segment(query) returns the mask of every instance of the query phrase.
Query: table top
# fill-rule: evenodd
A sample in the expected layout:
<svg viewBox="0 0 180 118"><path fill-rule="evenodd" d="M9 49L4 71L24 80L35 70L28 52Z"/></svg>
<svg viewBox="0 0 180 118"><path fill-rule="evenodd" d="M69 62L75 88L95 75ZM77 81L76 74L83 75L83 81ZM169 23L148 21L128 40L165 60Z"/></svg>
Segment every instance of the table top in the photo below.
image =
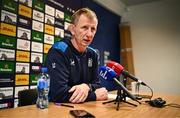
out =
<svg viewBox="0 0 180 118"><path fill-rule="evenodd" d="M49 108L45 109L39 109L35 106L37 105L32 105L21 107L9 109L4 109L0 110L0 118L72 118L74 117L70 115L69 111L78 109L85 110L89 112L98 118L176 118L180 117L180 108L176 108L167 106L162 108L157 108L153 107L146 103L141 100L142 104L138 104L137 102L129 100L131 101L128 102L138 105L137 107L128 104L124 102L120 102L119 110L118 111L116 110L117 104L114 104L114 102L106 104L101 104L106 101L95 101L87 102L79 104L63 103L65 104L72 105L75 107L73 108L63 106L59 106L52 103L49 104ZM168 103L173 103L180 104L180 95L173 95L161 94L157 94L156 93L155 98L160 97L164 99Z"/></svg>

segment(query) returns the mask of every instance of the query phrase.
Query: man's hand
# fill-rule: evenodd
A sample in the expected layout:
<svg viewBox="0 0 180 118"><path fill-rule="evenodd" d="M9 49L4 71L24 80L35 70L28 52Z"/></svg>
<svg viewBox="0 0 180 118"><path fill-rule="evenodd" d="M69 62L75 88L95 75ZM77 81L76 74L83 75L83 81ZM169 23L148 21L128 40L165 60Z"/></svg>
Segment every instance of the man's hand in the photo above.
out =
<svg viewBox="0 0 180 118"><path fill-rule="evenodd" d="M100 101L101 100L107 100L108 98L108 90L107 92L106 88L103 87L103 88L96 89L95 92L96 96L96 100Z"/></svg>
<svg viewBox="0 0 180 118"><path fill-rule="evenodd" d="M72 87L69 91L69 92L73 92L73 93L70 99L69 100L70 102L75 103L81 103L85 101L88 95L88 93L90 89L88 85L86 84L79 84L81 85L76 85Z"/></svg>

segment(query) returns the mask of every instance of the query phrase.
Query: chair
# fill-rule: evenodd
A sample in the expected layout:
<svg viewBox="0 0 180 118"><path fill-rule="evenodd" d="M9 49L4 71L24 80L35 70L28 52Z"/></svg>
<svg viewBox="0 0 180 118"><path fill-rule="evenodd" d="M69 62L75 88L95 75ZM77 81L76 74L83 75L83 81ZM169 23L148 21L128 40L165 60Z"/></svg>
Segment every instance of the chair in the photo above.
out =
<svg viewBox="0 0 180 118"><path fill-rule="evenodd" d="M38 92L37 94L37 89L28 89L26 90L22 90L18 92L18 97L19 99L18 106L21 106L32 105L36 103Z"/></svg>

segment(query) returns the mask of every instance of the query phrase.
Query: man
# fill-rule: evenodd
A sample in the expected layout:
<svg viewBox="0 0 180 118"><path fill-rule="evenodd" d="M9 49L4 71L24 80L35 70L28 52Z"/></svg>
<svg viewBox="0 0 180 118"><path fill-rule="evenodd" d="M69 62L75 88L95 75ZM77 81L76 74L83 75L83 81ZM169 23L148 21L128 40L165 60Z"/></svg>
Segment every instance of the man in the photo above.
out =
<svg viewBox="0 0 180 118"><path fill-rule="evenodd" d="M108 97L106 88L101 88L99 83L98 72L98 62L97 57L98 59L97 53L93 49L88 47L91 43L96 32L98 23L97 17L94 12L87 8L82 8L74 13L72 17L72 24L68 27L72 35L71 40L64 39L54 44L48 53L46 60L46 65L48 68L49 74L51 78L50 81L50 90L49 95L50 101L57 102L62 102L81 103L86 101L99 100L106 100Z"/></svg>

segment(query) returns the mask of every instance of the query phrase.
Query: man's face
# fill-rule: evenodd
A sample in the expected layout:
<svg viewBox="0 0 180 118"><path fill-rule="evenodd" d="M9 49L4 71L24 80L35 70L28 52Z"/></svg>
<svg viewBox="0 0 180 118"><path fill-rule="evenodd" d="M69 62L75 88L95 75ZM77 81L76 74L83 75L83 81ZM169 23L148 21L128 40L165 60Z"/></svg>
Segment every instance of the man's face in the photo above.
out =
<svg viewBox="0 0 180 118"><path fill-rule="evenodd" d="M77 23L73 25L73 31L72 33L76 41L77 45L82 47L86 47L91 44L92 41L96 32L97 28L97 24L98 24L96 19L95 18L93 19L87 19L89 18L84 15L81 15L78 22Z"/></svg>

